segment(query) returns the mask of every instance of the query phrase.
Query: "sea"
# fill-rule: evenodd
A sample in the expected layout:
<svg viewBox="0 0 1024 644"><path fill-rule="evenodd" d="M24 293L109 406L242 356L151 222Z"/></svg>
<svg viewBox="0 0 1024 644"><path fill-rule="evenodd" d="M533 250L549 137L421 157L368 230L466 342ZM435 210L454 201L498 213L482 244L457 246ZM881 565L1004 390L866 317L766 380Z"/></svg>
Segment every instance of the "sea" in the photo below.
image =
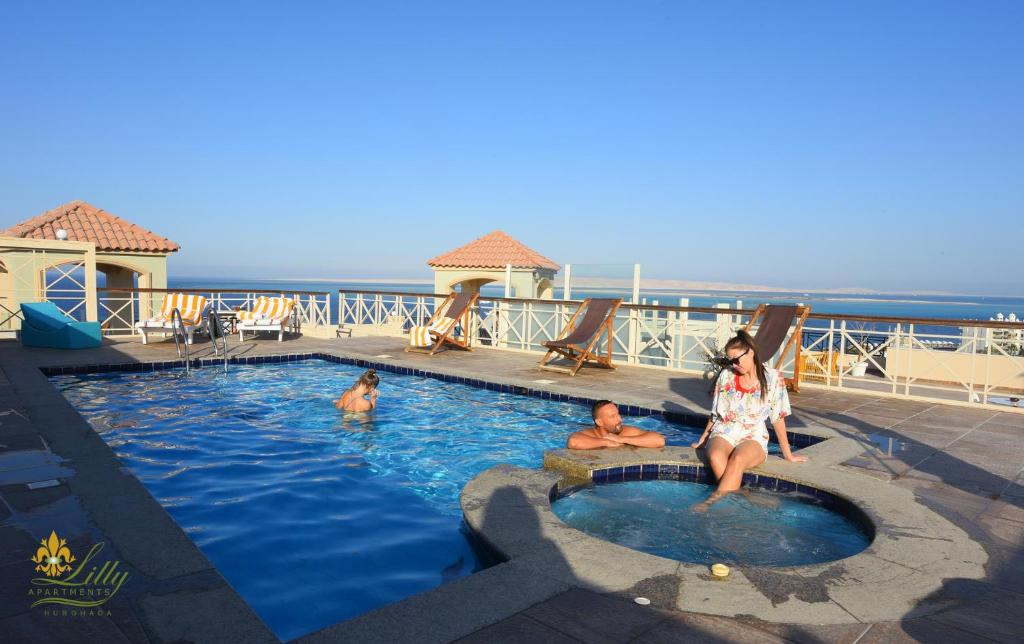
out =
<svg viewBox="0 0 1024 644"><path fill-rule="evenodd" d="M990 320L1000 314L1006 317L1013 313L1018 320L1024 319L1024 296L961 295L867 294L804 292L735 291L693 292L662 289L640 289L640 303L677 306L684 297L692 307L711 307L724 303L735 309L738 300L746 308L754 308L758 304L802 304L811 306L813 312L831 314L837 317L862 315L907 318L933 318L963 320ZM168 287L205 289L228 288L243 290L322 291L336 294L339 290L354 291L383 291L413 293L429 293L434 290L432 282L422 282L262 280L190 277L171 277ZM588 297L620 297L629 303L633 294L626 289L593 287L575 288L571 291L573 300ZM503 295L503 286L485 285L482 289L482 296L499 297ZM555 288L555 299L562 298L561 288Z"/></svg>

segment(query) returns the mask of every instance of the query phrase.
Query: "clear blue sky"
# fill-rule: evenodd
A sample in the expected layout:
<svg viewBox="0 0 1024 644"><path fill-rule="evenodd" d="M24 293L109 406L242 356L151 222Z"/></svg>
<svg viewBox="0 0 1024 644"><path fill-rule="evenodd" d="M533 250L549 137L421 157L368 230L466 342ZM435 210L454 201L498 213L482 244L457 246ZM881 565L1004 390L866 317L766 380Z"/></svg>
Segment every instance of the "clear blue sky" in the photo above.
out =
<svg viewBox="0 0 1024 644"><path fill-rule="evenodd" d="M0 22L0 223L6 226L73 199L83 199L181 243L172 274L268 277L426 277L425 259L499 227L560 263L641 262L647 277L745 282L811 288L856 286L1024 294L1024 2L925 2L365 2L2 3Z"/></svg>

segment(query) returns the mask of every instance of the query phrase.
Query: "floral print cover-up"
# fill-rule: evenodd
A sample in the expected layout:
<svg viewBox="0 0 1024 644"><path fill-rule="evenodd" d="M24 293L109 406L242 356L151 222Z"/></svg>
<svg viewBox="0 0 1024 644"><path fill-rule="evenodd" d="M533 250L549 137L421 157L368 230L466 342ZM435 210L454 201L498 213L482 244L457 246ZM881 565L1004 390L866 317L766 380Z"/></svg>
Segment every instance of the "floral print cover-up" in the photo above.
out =
<svg viewBox="0 0 1024 644"><path fill-rule="evenodd" d="M760 395L760 384L756 385L752 390L742 388L737 374L730 369L723 370L716 383L712 408L713 423L709 438L720 437L730 442L734 447L744 440L755 440L767 453L768 433L765 421L773 423L790 415L791 411L784 378L780 371L765 365L767 392L763 399Z"/></svg>

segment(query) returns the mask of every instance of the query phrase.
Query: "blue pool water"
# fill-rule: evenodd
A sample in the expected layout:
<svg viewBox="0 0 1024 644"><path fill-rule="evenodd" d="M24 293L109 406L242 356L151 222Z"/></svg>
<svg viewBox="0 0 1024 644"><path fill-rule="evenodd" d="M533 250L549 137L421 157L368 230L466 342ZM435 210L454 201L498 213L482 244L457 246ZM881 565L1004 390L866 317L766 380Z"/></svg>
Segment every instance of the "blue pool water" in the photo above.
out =
<svg viewBox="0 0 1024 644"><path fill-rule="evenodd" d="M179 371L53 376L52 380L279 637L289 639L474 572L482 566L463 533L458 499L462 486L481 471L500 462L539 468L544 450L563 446L568 432L589 422L589 407L501 393L427 378L381 373L379 409L366 416L340 414L331 403L363 370L318 359L284 364L233 367L227 376L211 366L186 376ZM699 432L655 417L627 418L628 423L666 433L669 444L686 445L696 439Z"/></svg>
<svg viewBox="0 0 1024 644"><path fill-rule="evenodd" d="M715 504L704 514L690 508L710 496L711 486L702 483L675 481L636 481L593 486L564 497L553 503L553 511L563 522L593 536L648 553L686 562L703 564L722 563L764 566L793 566L830 561L852 556L868 546L871 540L856 524L813 499L754 490L733 494Z"/></svg>

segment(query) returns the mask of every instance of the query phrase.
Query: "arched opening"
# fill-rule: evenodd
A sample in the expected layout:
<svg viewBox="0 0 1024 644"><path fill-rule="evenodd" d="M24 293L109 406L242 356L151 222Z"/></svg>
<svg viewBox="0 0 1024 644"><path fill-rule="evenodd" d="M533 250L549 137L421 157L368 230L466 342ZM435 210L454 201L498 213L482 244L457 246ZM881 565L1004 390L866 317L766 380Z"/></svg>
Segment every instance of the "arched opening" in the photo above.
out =
<svg viewBox="0 0 1024 644"><path fill-rule="evenodd" d="M537 286L537 297L541 299L553 299L554 295L554 287L553 283L550 279L544 278L538 281Z"/></svg>
<svg viewBox="0 0 1024 644"><path fill-rule="evenodd" d="M151 287L151 274L127 263L97 260L97 286L101 289L98 293L98 312L104 333L131 333L135 323L141 316L148 317L147 311L151 308L151 303L134 289Z"/></svg>
<svg viewBox="0 0 1024 644"><path fill-rule="evenodd" d="M459 292L475 292L479 293L482 286L489 283L497 281L494 277L472 277L465 278L449 283L449 289Z"/></svg>

